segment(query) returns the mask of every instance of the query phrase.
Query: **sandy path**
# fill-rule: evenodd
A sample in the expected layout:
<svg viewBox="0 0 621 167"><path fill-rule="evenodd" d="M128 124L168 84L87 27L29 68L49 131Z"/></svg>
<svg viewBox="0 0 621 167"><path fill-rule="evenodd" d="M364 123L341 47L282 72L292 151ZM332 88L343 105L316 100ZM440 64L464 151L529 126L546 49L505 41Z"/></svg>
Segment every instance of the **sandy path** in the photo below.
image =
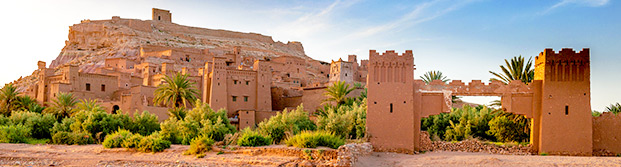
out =
<svg viewBox="0 0 621 167"><path fill-rule="evenodd" d="M534 166L538 167L543 166L621 166L621 157L581 157L559 156L539 156L501 155L482 153L458 152L449 152L439 151L437 152L429 152L422 154L413 155L390 153L382 153L374 152L372 155L360 157L358 162L353 166L514 166L519 167Z"/></svg>
<svg viewBox="0 0 621 167"><path fill-rule="evenodd" d="M298 159L297 157L272 156L253 156L237 154L228 154L216 155L216 152L210 152L203 158L197 158L194 156L187 156L182 154L189 146L172 145L171 148L159 153L144 153L123 149L125 148L109 149L105 149L100 145L85 145L81 146L69 145L40 145L18 144L12 144L0 143L0 166L48 166L52 165L57 166L276 166Z"/></svg>

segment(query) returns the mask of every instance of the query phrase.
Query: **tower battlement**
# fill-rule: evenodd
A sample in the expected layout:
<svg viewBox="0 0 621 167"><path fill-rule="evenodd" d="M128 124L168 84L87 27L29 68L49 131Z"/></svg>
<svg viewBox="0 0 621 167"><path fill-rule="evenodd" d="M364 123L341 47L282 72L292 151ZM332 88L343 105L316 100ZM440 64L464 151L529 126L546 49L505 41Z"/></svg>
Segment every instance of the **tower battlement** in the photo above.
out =
<svg viewBox="0 0 621 167"><path fill-rule="evenodd" d="M576 52L570 48L564 48L558 52L556 52L551 48L546 49L537 56L535 60L535 80L558 81L589 81L590 76L590 52L588 48L585 48L578 52Z"/></svg>

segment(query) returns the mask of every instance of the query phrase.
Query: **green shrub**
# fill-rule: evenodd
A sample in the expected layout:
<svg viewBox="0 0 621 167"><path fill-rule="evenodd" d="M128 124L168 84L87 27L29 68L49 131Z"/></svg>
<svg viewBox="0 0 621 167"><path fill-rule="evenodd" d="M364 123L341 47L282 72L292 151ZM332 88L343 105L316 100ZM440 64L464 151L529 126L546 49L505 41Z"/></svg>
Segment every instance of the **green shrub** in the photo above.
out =
<svg viewBox="0 0 621 167"><path fill-rule="evenodd" d="M153 134L142 138L140 142L139 142L137 146L137 150L143 152L160 152L168 148L170 148L171 142L163 139L157 133L153 133Z"/></svg>
<svg viewBox="0 0 621 167"><path fill-rule="evenodd" d="M495 138L487 133L489 129L488 122L498 115L498 114L484 106L473 107L465 105L461 108L453 108L450 113L443 113L425 118L421 119L421 130L427 131L431 137L436 137L439 139L444 139L450 141L457 141L472 137L477 137L488 140L494 140Z"/></svg>
<svg viewBox="0 0 621 167"><path fill-rule="evenodd" d="M182 139L181 138L181 133L177 125L179 121L175 119L169 119L160 124L161 129L160 134L161 135L163 139L170 141L174 144L181 144Z"/></svg>
<svg viewBox="0 0 621 167"><path fill-rule="evenodd" d="M202 154L211 150L211 148L215 141L209 137L205 136L206 135L201 135L201 136L194 138L190 143L190 147L186 152L185 150L184 154L189 155L198 155Z"/></svg>
<svg viewBox="0 0 621 167"><path fill-rule="evenodd" d="M6 125L0 126L0 142L5 143L25 143L28 139L30 135L30 129L27 127L20 124L16 124L18 125Z"/></svg>
<svg viewBox="0 0 621 167"><path fill-rule="evenodd" d="M239 138L237 140L237 145L242 146L250 146L252 147L269 145L272 143L272 139L267 135L262 135L257 132L252 130L248 128L246 128L240 132L241 134Z"/></svg>
<svg viewBox="0 0 621 167"><path fill-rule="evenodd" d="M31 129L30 134L31 137L42 139L40 138L51 138L50 130L56 122L55 116L50 114L43 114L27 111L20 111L18 112L13 112L11 116L8 118L12 124L18 124L23 125L30 129Z"/></svg>
<svg viewBox="0 0 621 167"><path fill-rule="evenodd" d="M73 141L73 143L71 144L78 145L93 144L94 142L94 140L90 133L86 132L73 132L71 133Z"/></svg>
<svg viewBox="0 0 621 167"><path fill-rule="evenodd" d="M62 131L64 132L59 132L54 134L52 137L52 143L57 144L78 145L90 144L95 143L91 135L90 137L90 133L84 132L66 132Z"/></svg>
<svg viewBox="0 0 621 167"><path fill-rule="evenodd" d="M11 124L11 120L7 117L4 115L0 114L0 126L3 125L7 125Z"/></svg>
<svg viewBox="0 0 621 167"><path fill-rule="evenodd" d="M257 130L262 134L269 134L275 143L280 143L286 136L286 134L295 135L302 131L307 130L316 130L316 125L309 119L308 115L304 110L302 105L299 105L296 110L289 112L285 109L283 112L279 113L275 116L271 117L269 120L259 123Z"/></svg>
<svg viewBox="0 0 621 167"><path fill-rule="evenodd" d="M118 131L106 136L102 144L104 148L117 148L122 147L122 145L132 134L130 131L122 129L118 130Z"/></svg>
<svg viewBox="0 0 621 167"><path fill-rule="evenodd" d="M142 114L135 113L134 116L132 128L132 132L137 133L143 135L149 135L154 132L160 130L160 125L158 122L158 118L156 115L152 114L147 111L143 111Z"/></svg>
<svg viewBox="0 0 621 167"><path fill-rule="evenodd" d="M323 146L332 148L336 149L340 146L345 144L345 140L331 133L323 131L304 131L300 133L287 139L285 142L288 146L292 146L300 148L315 148L318 146Z"/></svg>
<svg viewBox="0 0 621 167"><path fill-rule="evenodd" d="M342 105L337 108L328 108L324 115L318 115L317 121L317 125L318 129L333 133L334 134L338 134L340 137L354 139L361 138L365 136L366 126L366 105L363 100L363 104L359 104L355 102L351 105Z"/></svg>
<svg viewBox="0 0 621 167"><path fill-rule="evenodd" d="M73 142L72 136L71 136L70 132L62 131L61 132L55 133L52 137L52 143L55 144L72 144Z"/></svg>
<svg viewBox="0 0 621 167"><path fill-rule="evenodd" d="M122 147L127 148L136 148L144 137L142 135L138 134L134 134L124 140L122 144Z"/></svg>
<svg viewBox="0 0 621 167"><path fill-rule="evenodd" d="M211 137L219 141L224 139L224 135L236 132L236 126L231 125L226 114L226 110L221 110L216 112L210 108L208 104L198 101L195 108L188 111L187 114L183 120L169 119L160 125L161 129L161 136L165 139L170 141L175 144L189 144L195 138L203 134Z"/></svg>
<svg viewBox="0 0 621 167"><path fill-rule="evenodd" d="M226 126L226 125L222 119L223 118L218 117L214 123L210 120L204 120L200 123L204 126L201 130L202 134L203 134L217 141L221 141L223 140L225 135L233 132Z"/></svg>
<svg viewBox="0 0 621 167"><path fill-rule="evenodd" d="M490 129L487 133L496 137L497 141L505 142L516 141L523 141L527 140L529 136L528 135L524 130L524 125L521 125L505 116L500 116L493 119L489 122Z"/></svg>

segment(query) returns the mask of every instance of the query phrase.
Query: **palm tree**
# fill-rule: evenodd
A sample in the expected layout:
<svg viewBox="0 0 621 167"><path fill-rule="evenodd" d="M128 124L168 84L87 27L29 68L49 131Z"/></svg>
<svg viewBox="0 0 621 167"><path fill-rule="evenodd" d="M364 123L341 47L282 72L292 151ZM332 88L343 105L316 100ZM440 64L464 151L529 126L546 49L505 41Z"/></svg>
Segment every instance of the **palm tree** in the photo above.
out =
<svg viewBox="0 0 621 167"><path fill-rule="evenodd" d="M18 99L18 95L17 88L11 83L5 85L1 90L0 88L0 112L5 115L10 115L10 112L17 109L18 105L17 106Z"/></svg>
<svg viewBox="0 0 621 167"><path fill-rule="evenodd" d="M198 90L194 86L195 83L188 80L187 75L183 75L178 73L174 77L166 76L164 79L164 83L158 86L154 93L155 93L154 103L159 105L163 104L169 107L187 107L187 104L194 105L197 99L198 94Z"/></svg>
<svg viewBox="0 0 621 167"><path fill-rule="evenodd" d="M346 97L348 94L354 90L354 88L349 88L349 85L347 84L343 81L339 81L332 83L334 84L326 88L326 92L323 94L328 97L323 101L326 102L336 102L337 106L339 106L345 103Z"/></svg>
<svg viewBox="0 0 621 167"><path fill-rule="evenodd" d="M66 117L70 117L75 112L75 108L74 108L77 103L76 99L75 99L71 93L64 93L60 92L56 97L56 99L52 99L53 103L48 103L49 107L44 110L44 112L49 113L56 115L57 119L61 119Z"/></svg>
<svg viewBox="0 0 621 167"><path fill-rule="evenodd" d="M36 102L36 100L27 95L25 96L18 96L17 99L17 106L18 110L23 110L40 113L44 108Z"/></svg>
<svg viewBox="0 0 621 167"><path fill-rule="evenodd" d="M619 103L615 103L617 104L611 104L611 105L606 107L605 112L611 112L615 114L621 113L621 104Z"/></svg>
<svg viewBox="0 0 621 167"><path fill-rule="evenodd" d="M82 99L78 104L77 102L76 109L78 111L84 111L97 112L101 112L105 111L103 107L96 103L99 102L95 99L96 100L86 100Z"/></svg>
<svg viewBox="0 0 621 167"><path fill-rule="evenodd" d="M427 84L431 83L434 80L440 80L445 83L451 80L446 78L448 77L444 76L443 76L442 72L438 71L428 71L422 76L419 77Z"/></svg>
<svg viewBox="0 0 621 167"><path fill-rule="evenodd" d="M502 73L498 73L490 71L489 72L496 77L489 80L491 81L498 80L507 84L514 80L519 80L526 84L528 84L533 81L534 77L534 69L532 66L532 62L531 57L525 64L525 59L521 55L518 57L513 57L510 62L505 59L506 66L500 65Z"/></svg>

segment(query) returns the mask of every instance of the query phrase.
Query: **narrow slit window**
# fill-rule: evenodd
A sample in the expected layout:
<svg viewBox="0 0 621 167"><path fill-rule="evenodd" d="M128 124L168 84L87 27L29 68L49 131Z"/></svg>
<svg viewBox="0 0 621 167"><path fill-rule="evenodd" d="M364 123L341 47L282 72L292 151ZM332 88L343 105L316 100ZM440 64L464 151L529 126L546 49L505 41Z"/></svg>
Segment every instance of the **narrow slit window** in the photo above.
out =
<svg viewBox="0 0 621 167"><path fill-rule="evenodd" d="M90 91L90 85L91 87L90 83L86 83L85 87L86 85L86 91Z"/></svg>
<svg viewBox="0 0 621 167"><path fill-rule="evenodd" d="M565 115L568 115L569 111L569 107L567 104L565 107Z"/></svg>
<svg viewBox="0 0 621 167"><path fill-rule="evenodd" d="M390 113L393 113L393 105L394 104L390 103Z"/></svg>

